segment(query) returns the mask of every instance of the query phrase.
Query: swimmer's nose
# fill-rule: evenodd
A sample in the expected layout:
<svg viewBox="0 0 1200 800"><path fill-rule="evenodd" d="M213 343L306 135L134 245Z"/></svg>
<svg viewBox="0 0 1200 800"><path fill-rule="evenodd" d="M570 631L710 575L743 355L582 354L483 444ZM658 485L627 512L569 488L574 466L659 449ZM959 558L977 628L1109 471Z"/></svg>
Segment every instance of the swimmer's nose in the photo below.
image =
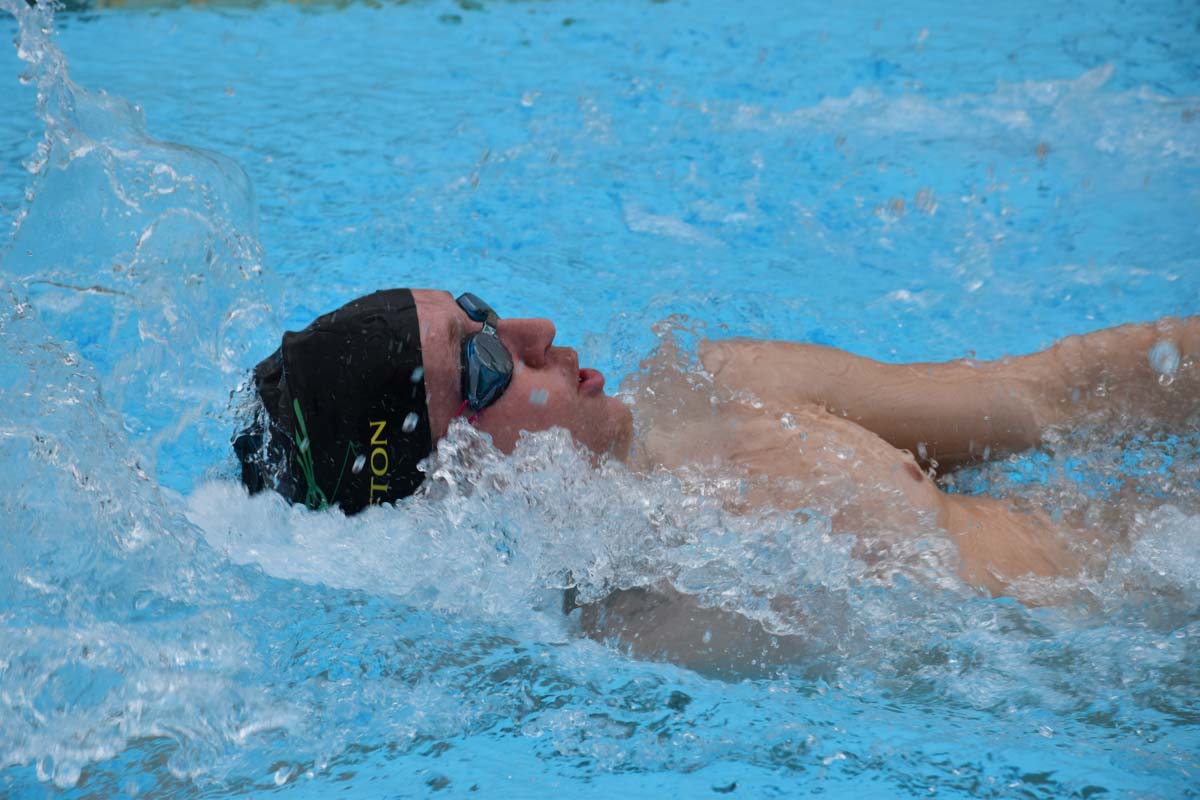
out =
<svg viewBox="0 0 1200 800"><path fill-rule="evenodd" d="M515 360L522 362L532 368L539 368L547 364L547 355L557 333L554 324L546 319L502 318L498 326L498 332L502 340L508 347Z"/></svg>

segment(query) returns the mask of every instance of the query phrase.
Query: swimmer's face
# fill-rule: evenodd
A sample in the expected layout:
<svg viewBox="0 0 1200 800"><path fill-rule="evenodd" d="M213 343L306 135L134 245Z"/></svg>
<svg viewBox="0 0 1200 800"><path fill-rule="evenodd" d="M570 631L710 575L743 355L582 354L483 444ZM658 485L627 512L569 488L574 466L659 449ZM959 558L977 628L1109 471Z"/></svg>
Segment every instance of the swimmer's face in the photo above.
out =
<svg viewBox="0 0 1200 800"><path fill-rule="evenodd" d="M603 393L603 377L591 370L580 371L577 354L573 349L553 346L555 327L548 319L500 318L497 335L512 356L514 367L511 382L500 397L478 414L473 427L490 434L497 448L510 454L522 430L535 431L563 427L580 443L594 452L624 459L627 455L632 434L632 413L618 400ZM435 442L444 435L463 403L460 373L462 338L481 329L482 324L471 320L447 291L413 290L420 324L424 372L431 430Z"/></svg>

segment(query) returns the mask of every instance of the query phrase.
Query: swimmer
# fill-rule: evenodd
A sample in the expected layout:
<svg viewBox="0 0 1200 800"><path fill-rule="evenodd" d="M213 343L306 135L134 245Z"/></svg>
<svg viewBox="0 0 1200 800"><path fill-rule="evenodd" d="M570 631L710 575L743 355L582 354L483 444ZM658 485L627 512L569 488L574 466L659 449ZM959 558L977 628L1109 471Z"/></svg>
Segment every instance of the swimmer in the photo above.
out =
<svg viewBox="0 0 1200 800"><path fill-rule="evenodd" d="M256 367L253 380L262 403L258 419L234 441L250 492L269 488L314 508L337 505L347 514L411 495L425 479L418 466L460 416L489 436L500 451L511 452L522 432L562 427L596 456L623 460L636 470L698 468L733 470L749 478L743 491L727 499L730 507L816 508L827 511L834 533L893 537L932 524L946 531L957 546L960 577L987 594L1006 595L1020 578L1072 576L1084 568L1077 539L1085 534L1035 508L1018 508L1005 499L949 494L938 487L935 470L944 471L1037 446L1047 431L1073 426L1104 410L1132 412L1182 427L1200 411L1200 317L1169 319L1070 337L1039 353L989 362L887 364L811 344L743 339L701 342L698 355L708 383L681 371L668 345L644 364L634 392L639 434L634 442L633 413L624 402L606 393L603 374L580 366L575 350L555 345L555 327L549 320L502 317L473 293L456 298L443 291L395 289L360 298L283 337L281 347ZM582 625L596 638L617 638L637 653L701 666L715 653L762 651L769 634L723 611L700 608L667 584L653 590L627 590L581 610ZM696 644L697 626L709 632L703 654Z"/></svg>

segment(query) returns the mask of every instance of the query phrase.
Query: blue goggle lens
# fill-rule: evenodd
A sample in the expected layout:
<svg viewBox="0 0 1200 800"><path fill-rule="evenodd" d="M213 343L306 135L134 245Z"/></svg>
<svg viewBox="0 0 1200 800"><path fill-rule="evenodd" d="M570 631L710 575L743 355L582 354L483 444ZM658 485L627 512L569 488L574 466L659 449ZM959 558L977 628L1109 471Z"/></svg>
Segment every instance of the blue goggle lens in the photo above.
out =
<svg viewBox="0 0 1200 800"><path fill-rule="evenodd" d="M478 412L492 403L500 396L510 383L514 367L511 355L498 338L495 327L500 318L486 302L467 292L457 299L457 303L472 320L483 323L483 329L466 337L463 346L461 369L463 396L471 410Z"/></svg>

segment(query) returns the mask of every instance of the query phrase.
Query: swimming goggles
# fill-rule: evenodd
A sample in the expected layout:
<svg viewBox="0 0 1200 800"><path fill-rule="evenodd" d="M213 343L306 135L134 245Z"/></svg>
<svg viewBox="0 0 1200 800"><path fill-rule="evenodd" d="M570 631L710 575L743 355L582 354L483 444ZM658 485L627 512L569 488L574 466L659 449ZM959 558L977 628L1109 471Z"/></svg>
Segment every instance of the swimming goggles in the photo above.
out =
<svg viewBox="0 0 1200 800"><path fill-rule="evenodd" d="M514 365L511 355L501 342L497 334L498 314L485 302L472 293L464 293L457 298L456 302L472 321L483 323L482 329L465 337L463 341L460 368L463 398L460 414L469 406L476 415L500 397L511 381Z"/></svg>

